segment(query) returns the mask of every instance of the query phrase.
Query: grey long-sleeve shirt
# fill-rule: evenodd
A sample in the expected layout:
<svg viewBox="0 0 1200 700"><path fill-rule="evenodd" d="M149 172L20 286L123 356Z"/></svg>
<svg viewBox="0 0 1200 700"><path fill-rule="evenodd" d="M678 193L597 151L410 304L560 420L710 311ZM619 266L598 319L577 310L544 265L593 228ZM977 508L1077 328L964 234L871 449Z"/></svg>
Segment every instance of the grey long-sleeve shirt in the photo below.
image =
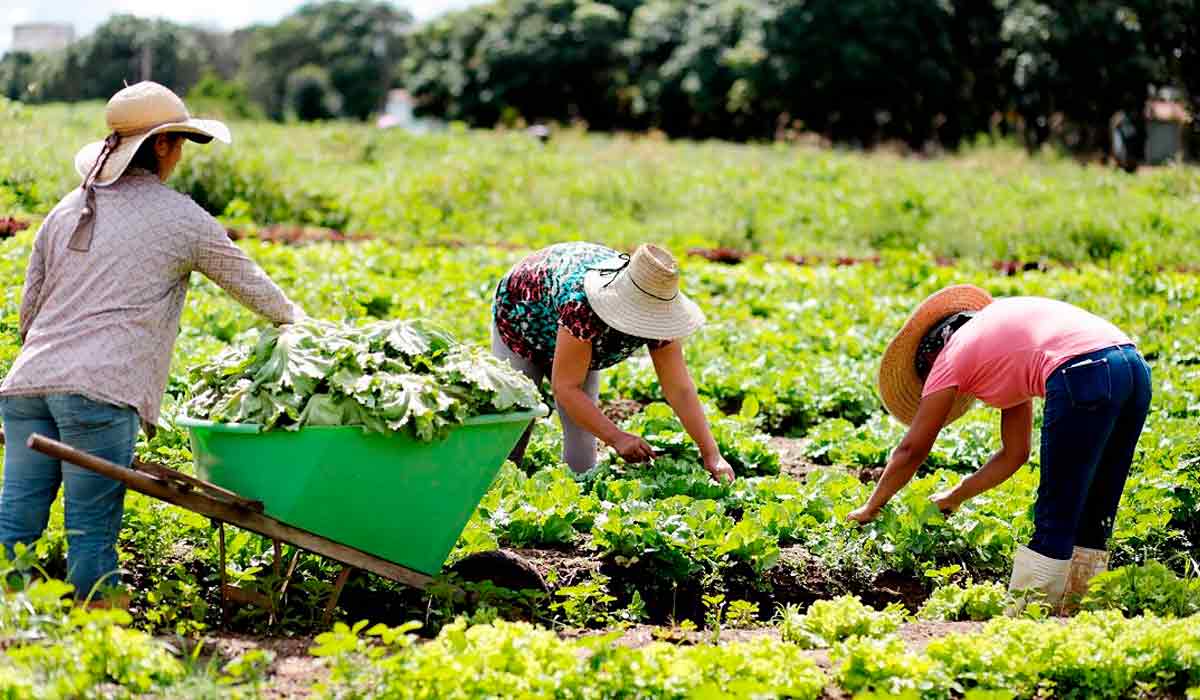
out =
<svg viewBox="0 0 1200 700"><path fill-rule="evenodd" d="M82 190L75 189L52 210L37 233L26 276L20 314L22 349L0 387L0 396L78 393L101 402L135 408L148 431L157 423L190 275L194 270L206 275L248 308L276 323L290 323L304 314L228 236L219 223L192 200L162 184L155 174L134 168L112 185L96 189L96 219L90 250L83 252L67 249L83 202Z"/></svg>

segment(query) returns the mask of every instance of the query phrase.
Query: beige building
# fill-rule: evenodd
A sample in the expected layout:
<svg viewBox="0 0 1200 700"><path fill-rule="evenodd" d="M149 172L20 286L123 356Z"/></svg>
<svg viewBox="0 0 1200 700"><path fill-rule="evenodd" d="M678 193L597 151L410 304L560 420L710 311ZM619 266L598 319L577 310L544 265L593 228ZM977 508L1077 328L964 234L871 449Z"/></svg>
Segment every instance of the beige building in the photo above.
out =
<svg viewBox="0 0 1200 700"><path fill-rule="evenodd" d="M69 45L74 39L74 30L73 25L66 23L27 23L15 25L13 29L13 40L9 50L16 52L27 52L32 53L62 49Z"/></svg>

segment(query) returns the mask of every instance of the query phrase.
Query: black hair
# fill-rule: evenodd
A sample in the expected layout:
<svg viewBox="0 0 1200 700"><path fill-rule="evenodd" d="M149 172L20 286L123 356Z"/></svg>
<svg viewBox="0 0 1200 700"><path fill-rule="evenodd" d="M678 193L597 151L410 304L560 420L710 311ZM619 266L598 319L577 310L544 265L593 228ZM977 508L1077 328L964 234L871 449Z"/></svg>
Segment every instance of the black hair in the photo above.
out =
<svg viewBox="0 0 1200 700"><path fill-rule="evenodd" d="M923 381L928 377L934 362L952 335L976 315L974 311L966 311L953 314L944 318L932 327L923 337L918 346L914 361L914 368L919 378Z"/></svg>
<svg viewBox="0 0 1200 700"><path fill-rule="evenodd" d="M157 173L159 168L159 159L155 149L155 144L157 140L157 134L144 140L130 162L127 168L141 168L152 172ZM166 135L171 139L172 146L176 140L184 138L181 134L168 132Z"/></svg>

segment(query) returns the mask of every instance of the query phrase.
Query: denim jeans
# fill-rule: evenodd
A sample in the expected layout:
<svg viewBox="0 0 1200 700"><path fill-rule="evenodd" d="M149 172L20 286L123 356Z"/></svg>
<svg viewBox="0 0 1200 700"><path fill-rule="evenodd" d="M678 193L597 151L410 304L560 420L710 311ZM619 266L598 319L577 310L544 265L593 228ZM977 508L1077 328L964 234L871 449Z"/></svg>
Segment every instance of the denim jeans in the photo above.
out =
<svg viewBox="0 0 1200 700"><path fill-rule="evenodd" d="M139 424L138 414L133 409L100 403L78 395L57 395L38 397L0 397L0 408L6 437L3 482L0 492L0 540L10 558L14 543L32 543L42 535L61 483L64 487L65 525L68 544L68 577L79 597L87 597L98 582L106 586L119 583L116 543L123 514L125 485L75 465L60 461L28 448L25 440L35 432L121 465L131 465Z"/></svg>
<svg viewBox="0 0 1200 700"><path fill-rule="evenodd" d="M1047 381L1041 447L1041 475L1035 511L1035 531L1029 548L1053 559L1070 559L1074 546L1106 550L1125 483L1151 401L1151 371L1133 345L1109 348L1075 357L1059 366Z"/></svg>

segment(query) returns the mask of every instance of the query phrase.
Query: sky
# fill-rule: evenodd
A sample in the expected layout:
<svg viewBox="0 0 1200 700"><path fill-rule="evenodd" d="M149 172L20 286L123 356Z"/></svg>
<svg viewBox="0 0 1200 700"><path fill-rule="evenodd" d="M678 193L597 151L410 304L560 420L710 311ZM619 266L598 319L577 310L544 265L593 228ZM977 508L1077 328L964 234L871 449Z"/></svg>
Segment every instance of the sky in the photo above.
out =
<svg viewBox="0 0 1200 700"><path fill-rule="evenodd" d="M186 0L182 2L169 0L0 0L0 55L11 45L13 25L28 22L68 22L73 23L77 39L89 33L112 14L123 13L146 17L160 17L181 23L196 24L223 30L232 30L252 24L277 21L303 4L302 0ZM481 0L393 0L394 4L407 8L420 21L454 9L474 4Z"/></svg>

